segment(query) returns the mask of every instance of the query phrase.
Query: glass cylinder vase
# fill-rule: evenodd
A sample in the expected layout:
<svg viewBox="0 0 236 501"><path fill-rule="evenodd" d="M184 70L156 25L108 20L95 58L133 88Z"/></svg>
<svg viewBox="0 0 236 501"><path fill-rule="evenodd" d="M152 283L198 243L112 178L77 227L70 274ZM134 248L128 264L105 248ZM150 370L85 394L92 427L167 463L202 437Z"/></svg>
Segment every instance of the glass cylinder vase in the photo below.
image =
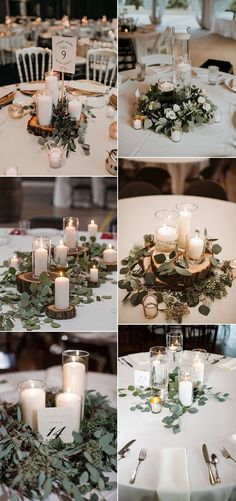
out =
<svg viewBox="0 0 236 501"><path fill-rule="evenodd" d="M67 350L62 353L63 377L63 391L64 393L68 392L80 395L82 399L82 418L84 414L85 403L87 384L87 376L88 370L89 354L87 351L79 350Z"/></svg>
<svg viewBox="0 0 236 501"><path fill-rule="evenodd" d="M168 386L168 362L167 351L166 347L160 346L155 346L150 348L150 385L153 391L153 394L156 395L156 392L162 392L163 396L166 395Z"/></svg>
<svg viewBox="0 0 236 501"><path fill-rule="evenodd" d="M77 248L78 244L78 234L79 222L79 218L75 217L66 217L64 218L63 219L63 227L64 243L68 248L70 250L74 250Z"/></svg>
<svg viewBox="0 0 236 501"><path fill-rule="evenodd" d="M188 235L189 237L191 227L192 213L196 211L199 207L195 204L191 203L181 203L176 205L176 208L179 213L178 226L178 248L182 251L186 250L187 240Z"/></svg>
<svg viewBox="0 0 236 501"><path fill-rule="evenodd" d="M37 411L40 409L45 408L46 404L46 386L43 381L31 379L22 382L18 384L19 396L21 410L21 414L23 423L30 425L33 431L36 432L38 431L38 424Z"/></svg>
<svg viewBox="0 0 236 501"><path fill-rule="evenodd" d="M177 243L178 237L178 232L177 228L178 224L178 219L179 215L178 212L166 210L158 210L155 214L157 219L156 242L156 249L159 253L170 254L171 252L176 250Z"/></svg>
<svg viewBox="0 0 236 501"><path fill-rule="evenodd" d="M196 230L194 234L195 235L190 236L187 241L186 254L187 259L192 263L197 264L204 262L205 258L205 247L206 241L204 237L205 236L201 236L199 230Z"/></svg>
<svg viewBox="0 0 236 501"><path fill-rule="evenodd" d="M39 278L42 272L48 273L50 269L51 259L51 242L50 238L46 237L34 237L33 241L32 254L32 273L34 278Z"/></svg>
<svg viewBox="0 0 236 501"><path fill-rule="evenodd" d="M190 27L172 27L172 53L174 57L181 57L187 59L189 59L190 53L190 39L191 31Z"/></svg>
<svg viewBox="0 0 236 501"><path fill-rule="evenodd" d="M168 356L169 369L169 373L173 373L180 365L181 363L182 354L183 350L183 334L180 332L171 332L166 334L166 344Z"/></svg>
<svg viewBox="0 0 236 501"><path fill-rule="evenodd" d="M192 69L190 60L180 57L175 57L173 58L174 70L174 77L176 85L176 91L177 93L182 90L184 93L185 97L190 97L191 91Z"/></svg>
<svg viewBox="0 0 236 501"><path fill-rule="evenodd" d="M179 400L181 404L185 407L189 407L192 405L193 401L193 388L192 371L192 367L188 365L184 365L179 368L179 377L178 390Z"/></svg>
<svg viewBox="0 0 236 501"><path fill-rule="evenodd" d="M36 95L37 109L37 115L38 121L40 126L45 127L50 125L51 124L52 114L53 98L52 93L50 90L46 89L42 89L42 90L37 91Z"/></svg>
<svg viewBox="0 0 236 501"><path fill-rule="evenodd" d="M203 349L198 348L192 350L193 361L192 364L192 371L193 383L194 387L197 387L203 384L204 384L205 368L205 364L207 353L207 351Z"/></svg>

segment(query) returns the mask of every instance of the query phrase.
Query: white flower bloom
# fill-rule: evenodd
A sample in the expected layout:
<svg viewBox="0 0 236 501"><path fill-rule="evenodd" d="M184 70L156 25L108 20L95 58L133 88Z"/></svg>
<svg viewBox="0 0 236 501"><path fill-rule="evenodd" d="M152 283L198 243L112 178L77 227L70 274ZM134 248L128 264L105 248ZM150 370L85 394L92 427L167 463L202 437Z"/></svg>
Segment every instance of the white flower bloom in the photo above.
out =
<svg viewBox="0 0 236 501"><path fill-rule="evenodd" d="M180 106L176 104L174 104L173 108L174 112L176 112L180 111Z"/></svg>
<svg viewBox="0 0 236 501"><path fill-rule="evenodd" d="M205 103L206 99L202 96L201 95L198 99L198 103L201 104Z"/></svg>
<svg viewBox="0 0 236 501"><path fill-rule="evenodd" d="M153 104L155 104L151 101L148 107L150 109L148 110L153 110Z"/></svg>
<svg viewBox="0 0 236 501"><path fill-rule="evenodd" d="M171 108L165 108L164 110L164 114L168 115L166 114L169 113L171 110Z"/></svg>
<svg viewBox="0 0 236 501"><path fill-rule="evenodd" d="M201 93L202 91L202 95L207 96L207 91L204 89L202 89Z"/></svg>
<svg viewBox="0 0 236 501"><path fill-rule="evenodd" d="M207 111L207 112L210 111L211 107L210 104L206 103L203 104L203 109Z"/></svg>
<svg viewBox="0 0 236 501"><path fill-rule="evenodd" d="M172 120L175 120L177 117L174 111L172 110L170 110L167 114L166 112L166 117Z"/></svg>

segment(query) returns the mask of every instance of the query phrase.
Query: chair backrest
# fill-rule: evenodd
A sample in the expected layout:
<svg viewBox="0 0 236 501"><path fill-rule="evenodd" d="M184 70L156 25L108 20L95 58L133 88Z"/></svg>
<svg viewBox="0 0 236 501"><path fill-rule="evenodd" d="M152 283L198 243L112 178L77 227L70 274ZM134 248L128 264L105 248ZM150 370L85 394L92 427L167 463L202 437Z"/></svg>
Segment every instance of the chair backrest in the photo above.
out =
<svg viewBox="0 0 236 501"><path fill-rule="evenodd" d="M87 79L91 79L95 81L98 81L110 86L114 84L116 80L117 66L117 51L110 49L90 49L87 53L86 76Z"/></svg>
<svg viewBox="0 0 236 501"><path fill-rule="evenodd" d="M156 44L157 52L161 53L170 54L172 53L172 31L170 27L167 27L164 31L160 36Z"/></svg>
<svg viewBox="0 0 236 501"><path fill-rule="evenodd" d="M151 54L149 55L143 56L140 58L140 62L147 65L147 66L158 65L167 65L172 64L172 56L168 54Z"/></svg>
<svg viewBox="0 0 236 501"><path fill-rule="evenodd" d="M189 185L184 192L185 195L190 195L211 198L218 199L227 201L227 196L224 190L220 185L213 181L209 180L203 180L199 181L196 181Z"/></svg>
<svg viewBox="0 0 236 501"><path fill-rule="evenodd" d="M17 66L20 82L38 80L43 80L44 78L45 72L51 69L52 59L52 52L49 48L34 47L29 48L21 49L16 51L16 56Z"/></svg>
<svg viewBox="0 0 236 501"><path fill-rule="evenodd" d="M140 197L138 196L160 195L160 191L154 186L148 183L139 181L136 181L134 182L129 183L120 190L119 197L120 199L125 198Z"/></svg>

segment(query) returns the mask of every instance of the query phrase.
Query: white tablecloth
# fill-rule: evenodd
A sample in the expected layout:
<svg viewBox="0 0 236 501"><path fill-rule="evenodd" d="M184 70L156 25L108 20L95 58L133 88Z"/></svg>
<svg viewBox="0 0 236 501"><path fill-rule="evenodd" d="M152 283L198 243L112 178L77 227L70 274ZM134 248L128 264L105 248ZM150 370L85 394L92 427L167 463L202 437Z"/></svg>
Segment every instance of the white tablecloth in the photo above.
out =
<svg viewBox="0 0 236 501"><path fill-rule="evenodd" d="M74 319L59 321L61 327L56 330L59 331L116 331L116 311L117 299L116 285L110 281L101 285L99 289L94 289L94 302L87 305L80 305L76 307L77 315ZM0 247L0 260L1 264L12 256L15 251L32 251L32 236L14 236L10 235L10 243ZM109 300L96 301L96 296L101 295L111 296L113 297ZM52 330L49 324L43 324L40 330L45 332ZM24 330L19 321L16 321L14 329L16 331L20 331ZM57 237L52 237L52 244L56 244L60 241L61 237L59 234ZM98 235L98 242L108 244L112 242L114 246L116 242L109 240L100 240ZM116 280L116 273L110 273L110 278ZM79 236L87 234L79 232Z"/></svg>
<svg viewBox="0 0 236 501"><path fill-rule="evenodd" d="M49 166L46 150L41 148L38 142L38 137L27 132L27 123L29 119L29 114L22 119L11 119L8 114L8 107L3 107L0 111L0 122L5 121L0 127L1 158L0 175L4 174L4 168L13 164L18 166L20 176L76 176L109 175L105 167L105 161L107 156L107 152L117 147L117 141L109 138L109 126L116 118L111 119L107 117L107 108L105 104L104 107L94 108L93 112L96 118L88 117L88 126L85 138L85 142L90 145L90 156L85 156L80 145L77 145L76 153L71 153L69 157L63 160L62 168L54 169ZM30 103L32 99L23 97L24 102ZM13 85L7 87L15 91L17 86Z"/></svg>
<svg viewBox="0 0 236 501"><path fill-rule="evenodd" d="M45 381L48 389L53 388L61 388L61 378L62 376L61 367L57 366L44 371L31 371L5 374L0 376L0 380L7 380L7 384L0 384L0 400L6 400L15 403L18 399L18 393L16 387L19 382L29 379L37 379ZM110 405L116 407L116 376L94 372L88 372L88 389L90 390L94 389L104 395L108 396ZM103 494L104 498L110 501L116 501L117 497L116 490L114 489L110 492L104 491ZM48 499L48 501L58 501L59 498L55 495L51 495ZM114 472L109 474L110 480L115 480L116 476ZM10 391L10 386L12 387L12 391Z"/></svg>
<svg viewBox="0 0 236 501"><path fill-rule="evenodd" d="M140 411L132 412L128 409L137 401L137 397L119 398L118 402L119 422L119 436L118 450L131 440L136 439L135 443L131 446L131 452L126 458L119 461L119 501L125 501L129 499L133 501L153 501L159 498L155 490L159 468L158 461L158 454L162 448L186 447L190 483L191 501L236 501L236 478L235 471L236 465L230 460L223 458L219 450L223 445L236 458L236 441L234 445L229 439L236 431L235 415L236 411L235 387L236 381L236 371L227 371L219 368L218 364L212 365L208 363L207 368L207 385L212 386L215 393L219 391L230 393L230 397L226 402L221 403L210 397L205 407L199 407L199 413L192 415L186 413L182 419L182 431L175 436L171 430L165 428L161 421L165 415L169 415L165 408L160 414L142 413ZM209 483L207 466L204 461L201 448L203 443L207 444L209 453L216 453L219 459L218 471L223 484L212 486ZM118 388L125 388L134 383L134 376L133 369L125 365L119 364L119 373ZM135 483L131 489L129 480L136 465L139 452L142 447L147 448L147 458L141 465ZM133 364L135 355L124 357ZM179 497L173 493L170 501L176 501ZM217 357L210 355L209 362L213 361ZM144 485L146 496L142 496ZM149 484L144 480L148 476ZM149 354L143 354L147 358Z"/></svg>
<svg viewBox="0 0 236 501"><path fill-rule="evenodd" d="M214 33L236 40L236 19L229 19L222 17L216 17L213 22L212 29L212 33ZM232 14L231 12L231 16L232 18Z"/></svg>
<svg viewBox="0 0 236 501"><path fill-rule="evenodd" d="M202 233L206 227L209 235L213 238L219 238L219 243L223 249L219 256L221 260L225 259L228 260L236 258L235 244L236 238L236 227L234 223L236 216L236 204L222 201L199 197L181 196L150 196L125 199L119 201L119 254L120 260L128 256L130 251L135 244L139 243L143 244L143 235L151 233L155 235L157 223L155 216L156 211L162 209L175 209L176 204L181 203L196 203L199 209L193 214L192 221L192 230L198 228ZM227 288L228 295L221 300L216 300L211 304L209 316L205 317L198 312L198 306L190 309L190 314L183 317L183 324L221 324L236 323L236 317L235 305L236 299L236 284L234 280L232 288ZM153 321L148 320L144 317L142 305L134 307L128 302L121 303L126 291L120 290L119 294L120 298L119 303L119 323L128 324L142 324L146 323L155 324L163 324L164 320L163 314L160 311L158 315ZM124 278L123 274L120 278Z"/></svg>
<svg viewBox="0 0 236 501"><path fill-rule="evenodd" d="M181 142L175 143L162 134L160 135L148 130L135 130L133 127L132 118L136 111L135 100L135 92L138 87L141 93L147 91L150 83L157 82L160 77L168 75L167 71L162 68L148 68L148 74L142 84L136 81L127 81L120 85L119 92L119 155L122 157L192 157L196 156L211 157L234 156L236 152L236 133L234 121L236 110L236 95L232 92L224 85L209 86L207 81L208 75L208 70L197 68L198 77L192 78L192 83L206 90L212 102L222 110L222 118L221 123L217 123L194 129L194 131L189 133L183 133ZM122 74L128 76L130 72L122 72Z"/></svg>
<svg viewBox="0 0 236 501"><path fill-rule="evenodd" d="M154 45L155 41L158 37L158 33L156 30L150 31L143 31L140 29L138 29L134 32L127 33L123 32L119 32L119 38L122 39L131 39L133 43L137 61L141 61L142 56L146 56L148 53L148 49L149 47Z"/></svg>

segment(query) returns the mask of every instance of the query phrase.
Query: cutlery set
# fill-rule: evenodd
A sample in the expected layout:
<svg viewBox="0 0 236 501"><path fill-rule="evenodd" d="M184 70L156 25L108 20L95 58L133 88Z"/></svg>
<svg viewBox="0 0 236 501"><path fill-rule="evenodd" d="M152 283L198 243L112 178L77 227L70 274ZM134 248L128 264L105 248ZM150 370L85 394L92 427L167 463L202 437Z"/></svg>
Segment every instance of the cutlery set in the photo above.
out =
<svg viewBox="0 0 236 501"><path fill-rule="evenodd" d="M218 457L214 453L209 456L208 450L206 444L203 444L202 449L203 455L208 468L209 478L211 485L213 485L221 483L221 480L219 476L218 471L217 465L219 461ZM226 449L225 447L221 447L221 452L224 458L229 459L236 463L236 459L233 458ZM214 465L215 472L215 476L212 468L212 465Z"/></svg>
<svg viewBox="0 0 236 501"><path fill-rule="evenodd" d="M135 482L137 473L140 465L146 458L147 454L147 450L143 448L140 451L138 459L138 463L130 479L130 483L132 484ZM130 451L130 447L136 440L137 439L133 439L123 446L118 453L119 457L120 456L118 460L125 458L127 453Z"/></svg>

